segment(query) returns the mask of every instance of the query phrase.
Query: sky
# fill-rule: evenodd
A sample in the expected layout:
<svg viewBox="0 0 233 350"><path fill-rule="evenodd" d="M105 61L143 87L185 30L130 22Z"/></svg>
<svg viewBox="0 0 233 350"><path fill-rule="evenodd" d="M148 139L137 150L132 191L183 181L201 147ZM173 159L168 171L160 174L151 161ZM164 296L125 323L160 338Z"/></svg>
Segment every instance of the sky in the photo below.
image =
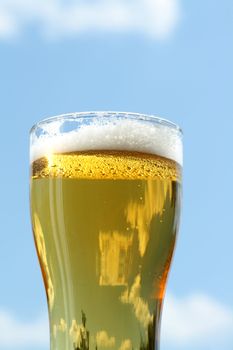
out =
<svg viewBox="0 0 233 350"><path fill-rule="evenodd" d="M29 130L33 124L44 117L75 111L106 110L129 111L160 115L180 125L184 133L184 174L182 219L176 250L168 283L162 322L161 350L233 350L233 280L232 276L233 256L232 202L233 192L231 181L233 168L232 151L233 107L232 103L233 77L233 1L229 0L186 1L182 0L49 0L0 0L0 53L1 167L1 196L0 213L1 217L0 246L0 350L21 349L44 350L49 348L48 325L45 294L32 236L29 209Z"/></svg>

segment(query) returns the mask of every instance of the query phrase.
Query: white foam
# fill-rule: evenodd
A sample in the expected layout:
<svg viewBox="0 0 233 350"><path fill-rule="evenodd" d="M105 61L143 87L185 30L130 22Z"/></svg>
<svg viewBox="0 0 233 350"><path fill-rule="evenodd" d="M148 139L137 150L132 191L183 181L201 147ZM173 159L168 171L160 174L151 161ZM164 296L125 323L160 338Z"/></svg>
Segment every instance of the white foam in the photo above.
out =
<svg viewBox="0 0 233 350"><path fill-rule="evenodd" d="M162 122L161 123L144 120L121 118L95 118L91 124L83 122L78 125L77 129L67 132L61 133L62 125L65 120L59 120L40 124L40 128L45 132L37 137L34 131L31 137L31 149L30 154L31 162L44 156L55 153L60 153L77 151L98 150L122 150L142 152L159 155L174 160L182 166L182 143L180 131L174 127Z"/></svg>

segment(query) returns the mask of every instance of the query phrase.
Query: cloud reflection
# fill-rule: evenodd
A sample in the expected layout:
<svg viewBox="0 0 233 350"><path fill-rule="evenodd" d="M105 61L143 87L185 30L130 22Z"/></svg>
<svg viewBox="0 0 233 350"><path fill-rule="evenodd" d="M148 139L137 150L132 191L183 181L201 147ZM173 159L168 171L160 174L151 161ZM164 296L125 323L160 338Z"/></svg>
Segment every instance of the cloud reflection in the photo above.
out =
<svg viewBox="0 0 233 350"><path fill-rule="evenodd" d="M133 234L123 234L117 231L111 232L100 232L99 235L100 262L100 271L99 284L102 286L107 285L111 286L126 285L127 283L130 264L132 254L132 250Z"/></svg>
<svg viewBox="0 0 233 350"><path fill-rule="evenodd" d="M103 330L98 332L97 331L96 337L96 341L97 347L111 347L115 346L115 337L111 336L109 336L107 332Z"/></svg>
<svg viewBox="0 0 233 350"><path fill-rule="evenodd" d="M162 215L164 210L164 205L168 195L171 200L172 192L172 182L170 181L160 180L164 182L162 182L162 187L160 181L148 180L146 186L144 195L141 199L141 203L138 203L138 201L131 201L128 206L126 210L126 218L132 229L137 229L138 233L139 247L139 251L142 258L145 253L149 239L149 230L151 221L154 215Z"/></svg>
<svg viewBox="0 0 233 350"><path fill-rule="evenodd" d="M136 317L145 329L146 328L148 327L149 323L153 321L153 316L150 312L149 310L148 303L143 300L140 295L141 287L141 277L139 273L136 277L132 286L130 289L128 288L122 293L120 297L120 301L124 304L131 304L133 307L134 312Z"/></svg>
<svg viewBox="0 0 233 350"><path fill-rule="evenodd" d="M46 289L48 300L49 308L52 309L54 302L54 289L51 277L47 259L46 248L44 237L40 221L37 214L35 213L34 215L33 228L36 244L36 246L38 254L42 268L42 272Z"/></svg>

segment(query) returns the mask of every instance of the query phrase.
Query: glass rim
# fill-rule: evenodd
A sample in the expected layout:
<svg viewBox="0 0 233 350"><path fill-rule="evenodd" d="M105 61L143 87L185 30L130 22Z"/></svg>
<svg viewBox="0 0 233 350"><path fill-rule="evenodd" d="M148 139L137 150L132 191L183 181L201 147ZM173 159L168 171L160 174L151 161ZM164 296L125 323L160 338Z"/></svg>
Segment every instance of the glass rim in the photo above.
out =
<svg viewBox="0 0 233 350"><path fill-rule="evenodd" d="M74 112L62 114L44 118L39 121L32 126L30 130L31 135L37 128L42 127L44 124L65 119L63 120L74 120L84 118L105 117L105 118L113 116L119 116L134 119L148 121L152 121L158 124L163 125L175 130L183 137L183 131L179 125L167 119L154 114L148 114L133 112L110 111L86 111L84 112Z"/></svg>

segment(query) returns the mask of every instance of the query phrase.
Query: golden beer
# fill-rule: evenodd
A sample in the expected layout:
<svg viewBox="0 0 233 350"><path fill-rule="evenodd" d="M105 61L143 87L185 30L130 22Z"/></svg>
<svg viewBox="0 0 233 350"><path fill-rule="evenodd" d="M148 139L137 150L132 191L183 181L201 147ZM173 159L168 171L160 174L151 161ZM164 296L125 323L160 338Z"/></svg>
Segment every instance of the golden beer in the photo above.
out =
<svg viewBox="0 0 233 350"><path fill-rule="evenodd" d="M158 350L158 338L161 306L164 295L164 291L175 243L180 211L181 167L176 161L154 154L140 152L115 150L94 150L90 151L76 151L61 153L51 153L34 160L31 164L31 208L32 222L36 246L47 294L50 322L51 350L117 349L121 350L142 349Z"/></svg>

